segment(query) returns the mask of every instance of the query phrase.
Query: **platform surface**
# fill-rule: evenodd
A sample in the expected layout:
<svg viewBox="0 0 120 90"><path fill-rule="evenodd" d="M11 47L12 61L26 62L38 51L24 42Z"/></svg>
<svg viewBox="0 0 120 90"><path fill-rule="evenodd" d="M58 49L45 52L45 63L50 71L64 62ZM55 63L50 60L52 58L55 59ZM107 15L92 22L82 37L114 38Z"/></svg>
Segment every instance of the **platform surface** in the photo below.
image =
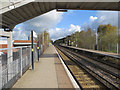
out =
<svg viewBox="0 0 120 90"><path fill-rule="evenodd" d="M12 88L73 88L73 86L65 70L64 69L64 68L56 53L55 49L53 45L52 45L46 49L44 53L40 58L39 62L35 62L34 66L35 64L34 70L31 70L31 66L30 69L26 71L24 75L16 82Z"/></svg>

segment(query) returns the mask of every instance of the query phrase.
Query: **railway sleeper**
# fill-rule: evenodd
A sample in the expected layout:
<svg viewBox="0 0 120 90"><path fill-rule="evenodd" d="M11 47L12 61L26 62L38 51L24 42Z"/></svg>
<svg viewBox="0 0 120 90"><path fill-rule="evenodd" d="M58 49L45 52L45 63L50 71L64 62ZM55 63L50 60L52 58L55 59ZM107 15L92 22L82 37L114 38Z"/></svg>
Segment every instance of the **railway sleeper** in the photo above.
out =
<svg viewBox="0 0 120 90"><path fill-rule="evenodd" d="M92 80L91 77L89 77L89 75L88 76L84 74L87 74L86 72L84 72L85 71L80 69L80 67L78 67L77 65L75 66L75 62L72 61L71 63L74 63L72 67L72 64L71 65L68 65L69 68L77 80L80 84L82 86L82 88L86 88L87 89L87 88L94 88L95 90L96 88L103 88L103 86L97 83L96 83L96 80ZM64 60L64 58L63 59L64 61L66 62L66 64L68 63L66 61L68 61L70 59L68 58L68 60ZM81 84L80 82L84 82L84 83ZM65 57L67 56L62 54ZM87 82L85 83L85 82ZM88 82L90 82L88 83ZM82 85L82 84L84 84ZM61 52L62 53L62 52Z"/></svg>

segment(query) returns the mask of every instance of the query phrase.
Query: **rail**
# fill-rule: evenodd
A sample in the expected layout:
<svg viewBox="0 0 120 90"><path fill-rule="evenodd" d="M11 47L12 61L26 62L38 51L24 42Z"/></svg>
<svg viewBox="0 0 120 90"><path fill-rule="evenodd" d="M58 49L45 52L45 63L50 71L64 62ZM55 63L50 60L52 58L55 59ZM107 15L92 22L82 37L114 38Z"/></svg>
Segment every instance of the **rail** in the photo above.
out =
<svg viewBox="0 0 120 90"><path fill-rule="evenodd" d="M109 75L106 73L110 73L108 72L103 72L106 74L105 76L104 77L101 73L100 75L101 70L102 70L104 69L100 69L100 71L96 65L95 68L93 64L92 66L91 62L89 65L88 61L87 63L85 59L83 60L81 59L84 59L80 57L76 54L71 51L68 50L64 48L65 49L61 51L65 52L63 53L72 59L70 60L73 60L75 62L77 63L75 64L81 64L79 65L80 67L84 66L85 68L84 69L89 71L87 72L91 72L93 75L93 76L97 78L97 79L98 80L103 83L105 83L103 84L109 88L117 88L115 89L119 88L119 84L115 82L113 84L113 81L111 82L112 79L108 79L109 76L106 76L107 75ZM112 74L110 72L111 75L110 76L114 74ZM100 77L98 78L96 77ZM99 71L99 74L98 72Z"/></svg>
<svg viewBox="0 0 120 90"><path fill-rule="evenodd" d="M97 54L105 56L108 56L114 58L120 59L120 55L115 54L114 56L114 54L110 54L107 52L105 52L94 50L85 49L71 46L60 45L67 48L69 48L79 50L86 52L94 53Z"/></svg>
<svg viewBox="0 0 120 90"><path fill-rule="evenodd" d="M120 62L120 56L119 55L115 55L105 54L101 52L97 51L84 49L80 48L72 47L73 46L68 46L60 45L63 47L69 49L78 53L84 56L97 61L108 65L118 69L120 70L120 66L119 68Z"/></svg>

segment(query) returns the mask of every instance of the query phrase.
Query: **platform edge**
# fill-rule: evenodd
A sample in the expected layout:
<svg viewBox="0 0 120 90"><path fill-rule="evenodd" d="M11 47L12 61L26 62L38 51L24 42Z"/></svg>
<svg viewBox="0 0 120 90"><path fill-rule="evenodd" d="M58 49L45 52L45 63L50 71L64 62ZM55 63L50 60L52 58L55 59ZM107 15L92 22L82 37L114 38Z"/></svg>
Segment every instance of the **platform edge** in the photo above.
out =
<svg viewBox="0 0 120 90"><path fill-rule="evenodd" d="M78 90L80 90L80 88L76 81L74 79L72 75L63 61L61 57L57 51L55 47L54 47L57 54L65 70L69 78L72 83L73 87L77 89Z"/></svg>

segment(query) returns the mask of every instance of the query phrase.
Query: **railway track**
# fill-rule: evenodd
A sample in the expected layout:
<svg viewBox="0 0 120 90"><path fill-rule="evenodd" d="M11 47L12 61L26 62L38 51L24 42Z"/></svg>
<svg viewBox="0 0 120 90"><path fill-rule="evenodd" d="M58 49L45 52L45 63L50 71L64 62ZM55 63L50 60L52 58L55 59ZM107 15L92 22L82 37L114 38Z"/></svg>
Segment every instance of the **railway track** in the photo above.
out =
<svg viewBox="0 0 120 90"><path fill-rule="evenodd" d="M62 47L58 47L58 46L56 47L60 49L59 50L63 53L70 59L68 64L68 60L67 62L68 66L70 62L74 63L74 65L72 65L70 64L69 68L71 68L71 71L74 75L82 88L103 88L116 89L120 89L120 85L119 87L120 82L118 81L120 81L119 74L117 70L117 69L112 67L96 61L94 61L91 59L85 57L74 52L69 50ZM83 79L86 77L88 79ZM89 76L88 74L89 72Z"/></svg>
<svg viewBox="0 0 120 90"><path fill-rule="evenodd" d="M76 63L72 61L67 57L66 58L66 54L65 56L61 51L57 49L57 50L61 56L65 63L66 64L73 75L78 84L81 88L82 89L105 89L106 88L103 84L98 81L85 70L81 67L80 68L77 64L76 66Z"/></svg>
<svg viewBox="0 0 120 90"><path fill-rule="evenodd" d="M80 54L78 55L81 55L89 58L98 62L100 62L109 66L116 68L120 70L120 59L119 55L115 56L117 55L111 55L104 53L106 52L101 53L101 51L99 54L99 51L95 51L84 49L74 47L68 46L63 46L63 47L71 49L71 50L76 52Z"/></svg>

